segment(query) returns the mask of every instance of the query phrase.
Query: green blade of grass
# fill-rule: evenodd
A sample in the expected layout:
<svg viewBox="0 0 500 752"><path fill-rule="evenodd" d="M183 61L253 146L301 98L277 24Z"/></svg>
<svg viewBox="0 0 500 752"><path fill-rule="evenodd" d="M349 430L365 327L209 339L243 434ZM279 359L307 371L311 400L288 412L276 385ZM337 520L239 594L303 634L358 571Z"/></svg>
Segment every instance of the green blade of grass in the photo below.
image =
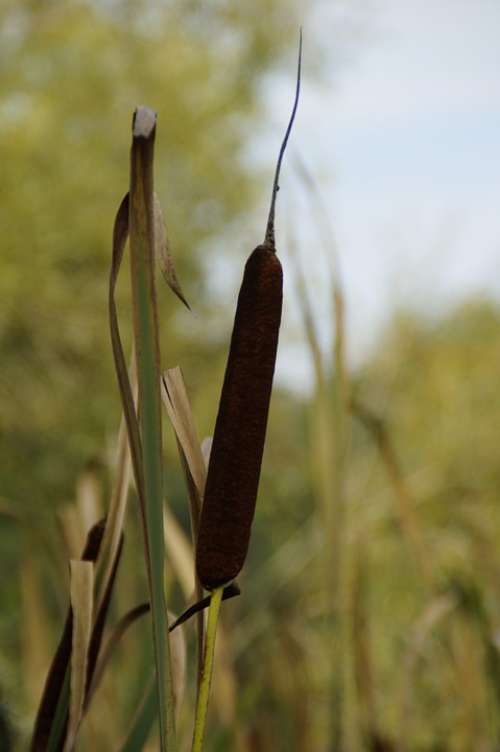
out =
<svg viewBox="0 0 500 752"><path fill-rule="evenodd" d="M158 327L154 276L155 242L154 236L155 220L153 177L153 163L156 116L149 108L141 107L134 113L129 202L129 224L134 336L137 355L137 368L139 395L140 432L142 452L145 536L145 543L153 626L161 749L171 752L175 749L175 728L167 617L164 589L164 572L165 560L163 516L162 449Z"/></svg>

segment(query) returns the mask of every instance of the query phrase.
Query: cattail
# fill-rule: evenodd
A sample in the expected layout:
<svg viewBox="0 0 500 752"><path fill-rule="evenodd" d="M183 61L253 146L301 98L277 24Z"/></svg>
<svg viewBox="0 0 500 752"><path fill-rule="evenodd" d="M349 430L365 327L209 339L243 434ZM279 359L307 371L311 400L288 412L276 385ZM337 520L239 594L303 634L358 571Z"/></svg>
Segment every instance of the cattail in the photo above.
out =
<svg viewBox="0 0 500 752"><path fill-rule="evenodd" d="M257 494L276 356L282 307L282 267L276 255L274 228L275 207L281 163L298 105L300 86L302 38L300 38L296 93L292 112L278 158L264 243L255 248L247 261L239 294L229 353L219 406L211 451L197 541L196 563L199 579L205 588L211 590L233 580L241 570L247 553Z"/></svg>

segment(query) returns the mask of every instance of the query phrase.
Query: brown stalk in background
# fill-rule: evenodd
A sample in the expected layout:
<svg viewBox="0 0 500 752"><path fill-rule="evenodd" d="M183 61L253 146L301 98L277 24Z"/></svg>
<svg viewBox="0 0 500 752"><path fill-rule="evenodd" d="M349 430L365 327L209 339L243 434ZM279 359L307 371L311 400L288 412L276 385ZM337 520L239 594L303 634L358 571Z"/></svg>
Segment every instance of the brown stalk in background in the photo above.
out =
<svg viewBox="0 0 500 752"><path fill-rule="evenodd" d="M427 586L432 589L435 585L435 573L429 553L426 549L417 517L415 511L415 503L400 467L399 461L388 430L383 420L355 398L351 402L352 412L363 424L370 433L376 445L385 468L398 505L398 514L401 530L413 555L418 570Z"/></svg>
<svg viewBox="0 0 500 752"><path fill-rule="evenodd" d="M355 744L353 725L348 718L353 714L345 702L349 697L348 687L351 683L352 668L348 646L350 630L348 623L351 616L349 612L350 597L349 593L346 498L347 456L350 440L349 385L346 357L345 308L337 245L329 213L315 180L303 161L296 156L295 163L298 176L310 201L326 256L332 302L332 327L333 373L328 375L320 349L306 282L295 251L294 255L303 322L316 374L315 409L313 435L315 446L313 458L320 480L318 491L324 528L324 567L326 606L330 627L327 631L330 657L330 706L329 710L330 744L335 750L342 743Z"/></svg>

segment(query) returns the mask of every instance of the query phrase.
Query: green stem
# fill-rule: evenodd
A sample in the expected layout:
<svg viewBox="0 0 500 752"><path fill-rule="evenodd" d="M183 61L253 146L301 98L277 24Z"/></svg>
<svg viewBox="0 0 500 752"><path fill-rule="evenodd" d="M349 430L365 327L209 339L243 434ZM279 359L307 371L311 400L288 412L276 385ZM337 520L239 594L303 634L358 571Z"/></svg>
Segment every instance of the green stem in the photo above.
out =
<svg viewBox="0 0 500 752"><path fill-rule="evenodd" d="M192 752L201 752L202 750L207 714L209 695L212 675L215 643L217 624L224 587L220 587L213 591L209 607L202 678L198 695L193 737Z"/></svg>

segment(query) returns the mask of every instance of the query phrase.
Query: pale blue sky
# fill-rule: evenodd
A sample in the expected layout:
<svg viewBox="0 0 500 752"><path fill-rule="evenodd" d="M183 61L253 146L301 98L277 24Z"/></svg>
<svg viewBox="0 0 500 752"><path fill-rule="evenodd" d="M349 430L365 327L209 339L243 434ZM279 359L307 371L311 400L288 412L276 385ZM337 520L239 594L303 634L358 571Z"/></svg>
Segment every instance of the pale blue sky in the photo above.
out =
<svg viewBox="0 0 500 752"><path fill-rule="evenodd" d="M300 152L317 176L331 211L337 237L347 297L351 358L355 363L367 353L393 309L404 304L429 313L440 311L468 296L480 293L500 297L500 0L422 0L374 0L361 38L347 61L342 61L342 51L331 56L330 71L321 86L305 80L297 125L290 144ZM277 225L284 235L287 221L297 225L301 251L314 291L317 317L324 343L328 347L327 304L323 264L314 249L317 244L309 210L300 192L290 159L283 174ZM310 379L309 366L300 342L302 336L289 273L284 331L278 370L281 379L301 385ZM291 79L281 78L272 81L265 98L272 103L272 134L265 140L264 159L270 160L291 101ZM341 29L334 3L318 4L315 27L333 47ZM305 26L304 57L314 56Z"/></svg>

